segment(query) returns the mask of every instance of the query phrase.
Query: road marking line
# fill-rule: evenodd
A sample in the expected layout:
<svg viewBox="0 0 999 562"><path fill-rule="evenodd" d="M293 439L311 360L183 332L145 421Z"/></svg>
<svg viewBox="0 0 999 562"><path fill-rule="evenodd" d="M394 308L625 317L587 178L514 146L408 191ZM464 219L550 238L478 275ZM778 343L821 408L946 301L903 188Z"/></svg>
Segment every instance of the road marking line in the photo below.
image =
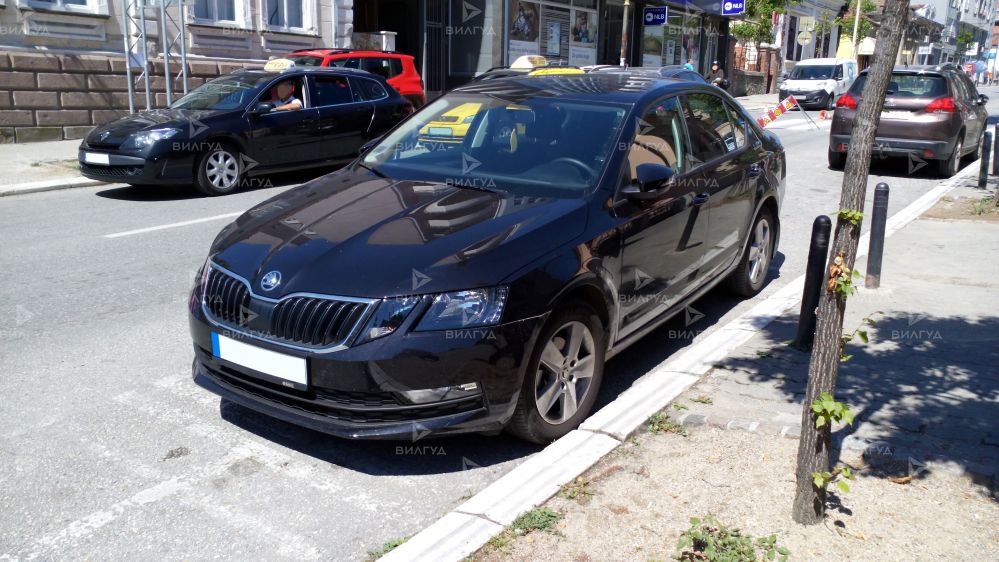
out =
<svg viewBox="0 0 999 562"><path fill-rule="evenodd" d="M658 385L663 394L635 391L627 391L583 422L580 428L559 439L482 490L456 509L418 533L405 543L382 558L378 562L428 561L441 562L458 561L475 552L489 540L489 531L510 523L516 515L545 502L563 485L581 474L616 446L608 448L608 443L593 437L607 437L618 445L648 419L642 415L660 410L700 379L697 375L702 375L711 369L720 354L727 355L799 302L804 280L801 275L752 308L679 353L668 358L636 381L631 388L649 389ZM888 219L886 238L916 218L962 181L978 171L973 163L947 181L937 186ZM455 537L454 522L457 515L486 517L499 525L479 527ZM867 254L869 235L860 237L857 259ZM618 419L614 412L627 413L629 419ZM746 326L755 326L757 331L747 330ZM534 459L551 460L542 463Z"/></svg>
<svg viewBox="0 0 999 562"><path fill-rule="evenodd" d="M236 217L244 213L241 211L239 212L229 213L225 214L179 222L133 230L104 235L104 237L109 239L122 237L162 230L175 228Z"/></svg>

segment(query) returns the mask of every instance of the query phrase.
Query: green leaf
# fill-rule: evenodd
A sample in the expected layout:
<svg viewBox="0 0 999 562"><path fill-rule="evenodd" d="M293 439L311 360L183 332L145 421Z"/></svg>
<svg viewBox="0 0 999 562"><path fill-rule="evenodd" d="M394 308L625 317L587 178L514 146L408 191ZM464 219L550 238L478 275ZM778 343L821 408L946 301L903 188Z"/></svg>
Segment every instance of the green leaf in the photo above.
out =
<svg viewBox="0 0 999 562"><path fill-rule="evenodd" d="M825 425L827 417L821 414L816 417L815 428L819 428Z"/></svg>
<svg viewBox="0 0 999 562"><path fill-rule="evenodd" d="M700 518L692 517L690 519L690 524L693 526L699 526L701 522Z"/></svg>
<svg viewBox="0 0 999 562"><path fill-rule="evenodd" d="M852 426L854 419L854 413L851 411L847 409L844 413L842 418L847 424Z"/></svg>
<svg viewBox="0 0 999 562"><path fill-rule="evenodd" d="M839 480L841 481L837 481L837 486L845 493L849 493L850 490L848 485L847 485L845 481Z"/></svg>
<svg viewBox="0 0 999 562"><path fill-rule="evenodd" d="M776 552L773 550L768 550L767 553L767 559L770 560L774 560L776 556Z"/></svg>
<svg viewBox="0 0 999 562"><path fill-rule="evenodd" d="M842 362L846 362L852 359L852 355L843 355L840 357L840 361Z"/></svg>
<svg viewBox="0 0 999 562"><path fill-rule="evenodd" d="M778 550L778 553L784 556L788 556L791 552L785 547L778 547L777 552Z"/></svg>
<svg viewBox="0 0 999 562"><path fill-rule="evenodd" d="M859 330L858 330L857 334L864 344L869 343L869 340L867 331Z"/></svg>
<svg viewBox="0 0 999 562"><path fill-rule="evenodd" d="M813 484L815 487L820 489L824 487L824 479L821 473L817 472L812 474L813 478Z"/></svg>

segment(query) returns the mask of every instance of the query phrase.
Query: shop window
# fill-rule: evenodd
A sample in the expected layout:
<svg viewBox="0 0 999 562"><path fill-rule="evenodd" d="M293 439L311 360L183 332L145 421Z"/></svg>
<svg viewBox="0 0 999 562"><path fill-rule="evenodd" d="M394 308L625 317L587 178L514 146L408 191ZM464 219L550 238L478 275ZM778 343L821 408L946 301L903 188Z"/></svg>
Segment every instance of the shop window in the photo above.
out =
<svg viewBox="0 0 999 562"><path fill-rule="evenodd" d="M225 22L235 23L237 21L236 14L236 0L196 0L194 7L194 14L196 21L200 23Z"/></svg>

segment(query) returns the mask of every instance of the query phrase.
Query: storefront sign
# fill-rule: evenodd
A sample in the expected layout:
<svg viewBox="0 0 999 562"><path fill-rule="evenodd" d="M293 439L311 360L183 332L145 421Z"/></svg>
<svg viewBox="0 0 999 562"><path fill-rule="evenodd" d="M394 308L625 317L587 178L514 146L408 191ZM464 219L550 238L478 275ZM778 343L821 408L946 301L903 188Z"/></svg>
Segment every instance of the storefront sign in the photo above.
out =
<svg viewBox="0 0 999 562"><path fill-rule="evenodd" d="M657 26L666 25L668 13L668 8L664 6L657 6L655 7L645 7L643 11L643 21L645 26Z"/></svg>
<svg viewBox="0 0 999 562"><path fill-rule="evenodd" d="M927 55L932 54L932 45L921 45L917 47L917 55Z"/></svg>
<svg viewBox="0 0 999 562"><path fill-rule="evenodd" d="M785 113L798 105L798 103L794 97L789 95L777 106L769 110L757 120L760 127L765 127L772 122Z"/></svg>
<svg viewBox="0 0 999 562"><path fill-rule="evenodd" d="M737 15L745 13L745 0L725 0L722 4L722 8L721 15L726 16Z"/></svg>

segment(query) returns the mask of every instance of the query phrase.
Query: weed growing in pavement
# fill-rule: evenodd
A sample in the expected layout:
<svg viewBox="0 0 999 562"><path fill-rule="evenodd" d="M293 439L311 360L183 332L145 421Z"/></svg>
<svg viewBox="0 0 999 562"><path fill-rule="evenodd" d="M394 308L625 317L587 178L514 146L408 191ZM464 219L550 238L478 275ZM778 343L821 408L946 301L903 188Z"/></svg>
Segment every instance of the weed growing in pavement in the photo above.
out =
<svg viewBox="0 0 999 562"><path fill-rule="evenodd" d="M678 411L687 410L688 408L687 406L683 404L678 402L674 402L672 405L673 409Z"/></svg>
<svg viewBox="0 0 999 562"><path fill-rule="evenodd" d="M650 432L654 434L667 433L672 433L686 437L689 433L686 427L670 419L668 414L660 412L650 417L648 421L648 428Z"/></svg>
<svg viewBox="0 0 999 562"><path fill-rule="evenodd" d="M566 499L576 500L582 503L594 494L593 490L589 486L589 481L580 476L574 480L563 485L558 493L559 496Z"/></svg>
<svg viewBox="0 0 999 562"><path fill-rule="evenodd" d="M387 554L407 541L411 537L407 536L390 540L384 543L380 551L369 551L365 562L373 562L378 559Z"/></svg>
<svg viewBox="0 0 999 562"><path fill-rule="evenodd" d="M697 403L709 405L713 403L713 401L709 395L702 394L690 400Z"/></svg>
<svg viewBox="0 0 999 562"><path fill-rule="evenodd" d="M973 204L970 212L974 215L979 216L992 212L995 207L995 198L991 196L987 196L978 200Z"/></svg>
<svg viewBox="0 0 999 562"><path fill-rule="evenodd" d="M778 545L776 535L757 538L747 535L737 528L726 527L709 515L702 518L693 517L690 519L691 527L681 535L677 545L676 560L687 562L701 561L724 562L771 560L786 562L790 553L788 549Z"/></svg>
<svg viewBox="0 0 999 562"><path fill-rule="evenodd" d="M523 513L516 518L511 524L511 529L514 533L519 535L537 531L553 533L555 529L555 525L562 519L563 514L555 511L547 507L539 507Z"/></svg>

